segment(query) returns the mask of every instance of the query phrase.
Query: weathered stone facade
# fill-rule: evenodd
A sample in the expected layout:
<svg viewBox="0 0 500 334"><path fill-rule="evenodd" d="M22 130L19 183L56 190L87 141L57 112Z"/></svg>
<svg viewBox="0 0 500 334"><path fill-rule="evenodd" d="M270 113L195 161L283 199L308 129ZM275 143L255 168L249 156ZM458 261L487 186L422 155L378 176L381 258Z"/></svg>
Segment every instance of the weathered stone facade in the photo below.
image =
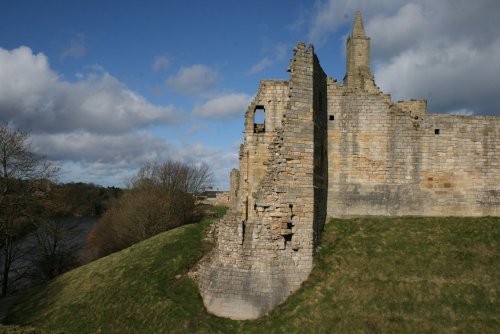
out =
<svg viewBox="0 0 500 334"><path fill-rule="evenodd" d="M261 81L258 93L245 114L245 140L240 149L239 169L231 172L231 211L216 227L216 248L199 266L197 273L202 297L208 310L217 315L238 319L257 318L281 302L307 278L312 268L313 255L327 217L340 217L360 215L458 215L463 216L500 215L500 117L435 115L427 114L426 102L422 100L394 102L376 86L370 67L370 39L365 35L361 15L357 12L352 33L347 42L347 71L343 85L327 76L322 69L312 47L300 42L294 50L289 81ZM265 123L255 124L255 113L265 111Z"/></svg>

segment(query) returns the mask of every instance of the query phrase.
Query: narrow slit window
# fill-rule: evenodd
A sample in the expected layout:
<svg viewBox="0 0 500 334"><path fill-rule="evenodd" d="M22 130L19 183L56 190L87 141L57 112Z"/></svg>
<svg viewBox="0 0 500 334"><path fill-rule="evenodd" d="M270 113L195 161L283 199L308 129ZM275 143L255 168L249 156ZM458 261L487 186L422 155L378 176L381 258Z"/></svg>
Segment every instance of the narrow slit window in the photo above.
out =
<svg viewBox="0 0 500 334"><path fill-rule="evenodd" d="M439 135L440 133L440 129L435 129L434 131L435 135Z"/></svg>
<svg viewBox="0 0 500 334"><path fill-rule="evenodd" d="M242 243L244 242L245 238L245 234L246 226L245 222L241 222L242 226L241 225L242 231Z"/></svg>
<svg viewBox="0 0 500 334"><path fill-rule="evenodd" d="M329 115L329 120L332 121L334 120L334 115Z"/></svg>
<svg viewBox="0 0 500 334"><path fill-rule="evenodd" d="M265 131L265 108L262 106L256 106L254 113L254 133L264 133Z"/></svg>

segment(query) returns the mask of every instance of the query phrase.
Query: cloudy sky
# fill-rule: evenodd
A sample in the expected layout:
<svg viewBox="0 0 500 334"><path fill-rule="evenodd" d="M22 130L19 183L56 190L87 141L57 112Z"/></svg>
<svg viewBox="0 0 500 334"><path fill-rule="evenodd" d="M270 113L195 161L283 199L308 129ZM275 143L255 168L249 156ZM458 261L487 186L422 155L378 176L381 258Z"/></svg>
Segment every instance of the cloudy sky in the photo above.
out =
<svg viewBox="0 0 500 334"><path fill-rule="evenodd" d="M430 112L470 115L500 115L500 2L496 0L429 0L411 1L389 0L372 1L333 0L303 1L296 0L210 1L82 1L3 1L0 13L0 122L31 132L33 149L47 158L59 162L62 167L61 182L78 181L121 186L145 161L171 159L194 163L207 163L215 173L215 186L227 190L229 170L237 165L238 147L242 140L243 114L256 91L259 79L287 79L286 70L296 41L312 42L326 73L341 81L345 70L345 42L356 10L362 10L366 31L372 42L372 65L378 85L395 99L424 98L428 100Z"/></svg>

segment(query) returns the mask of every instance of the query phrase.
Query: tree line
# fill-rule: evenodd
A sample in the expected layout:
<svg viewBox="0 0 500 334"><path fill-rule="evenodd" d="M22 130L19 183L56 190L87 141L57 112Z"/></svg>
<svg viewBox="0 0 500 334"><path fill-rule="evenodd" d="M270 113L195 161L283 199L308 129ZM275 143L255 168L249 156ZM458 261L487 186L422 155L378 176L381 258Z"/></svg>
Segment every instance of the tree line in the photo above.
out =
<svg viewBox="0 0 500 334"><path fill-rule="evenodd" d="M91 261L122 249L160 233L185 224L198 222L202 217L203 211L195 209L195 196L211 185L212 175L207 165L195 166L176 161L169 160L162 163L146 163L130 182L126 190L121 197L111 202L110 206L89 234L86 247L86 260Z"/></svg>
<svg viewBox="0 0 500 334"><path fill-rule="evenodd" d="M125 189L81 183L57 184L56 180L59 170L58 166L39 157L31 149L29 134L0 124L0 279L1 295L5 296L14 288L30 282L44 281L52 278L87 261L91 261L127 247L134 243L183 224L193 223L201 220L201 211L195 209L195 195L211 185L212 175L206 164L197 166L171 160L164 162L146 163L130 181ZM101 217L89 233L85 243L83 258L78 253L81 248L77 227L68 223L65 217L91 217Z"/></svg>
<svg viewBox="0 0 500 334"><path fill-rule="evenodd" d="M54 197L53 201L58 204L59 215L67 217L100 217L106 211L111 200L119 198L123 192L123 189L113 186L109 187L105 187L91 183L73 182L60 184L56 183L52 184L50 194Z"/></svg>

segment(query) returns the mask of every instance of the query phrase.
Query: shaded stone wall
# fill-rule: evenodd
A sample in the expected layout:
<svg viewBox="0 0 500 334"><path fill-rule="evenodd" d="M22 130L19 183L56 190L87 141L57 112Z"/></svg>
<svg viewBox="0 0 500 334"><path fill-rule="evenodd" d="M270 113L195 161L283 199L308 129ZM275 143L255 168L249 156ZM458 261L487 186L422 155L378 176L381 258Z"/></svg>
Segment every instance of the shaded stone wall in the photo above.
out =
<svg viewBox="0 0 500 334"><path fill-rule="evenodd" d="M326 221L328 186L328 164L327 147L328 143L327 126L327 110L328 104L327 77L320 65L318 58L314 55L313 88L313 115L314 137L313 157L314 161L313 179L314 199L314 210L313 241L316 246L319 244L321 232Z"/></svg>

